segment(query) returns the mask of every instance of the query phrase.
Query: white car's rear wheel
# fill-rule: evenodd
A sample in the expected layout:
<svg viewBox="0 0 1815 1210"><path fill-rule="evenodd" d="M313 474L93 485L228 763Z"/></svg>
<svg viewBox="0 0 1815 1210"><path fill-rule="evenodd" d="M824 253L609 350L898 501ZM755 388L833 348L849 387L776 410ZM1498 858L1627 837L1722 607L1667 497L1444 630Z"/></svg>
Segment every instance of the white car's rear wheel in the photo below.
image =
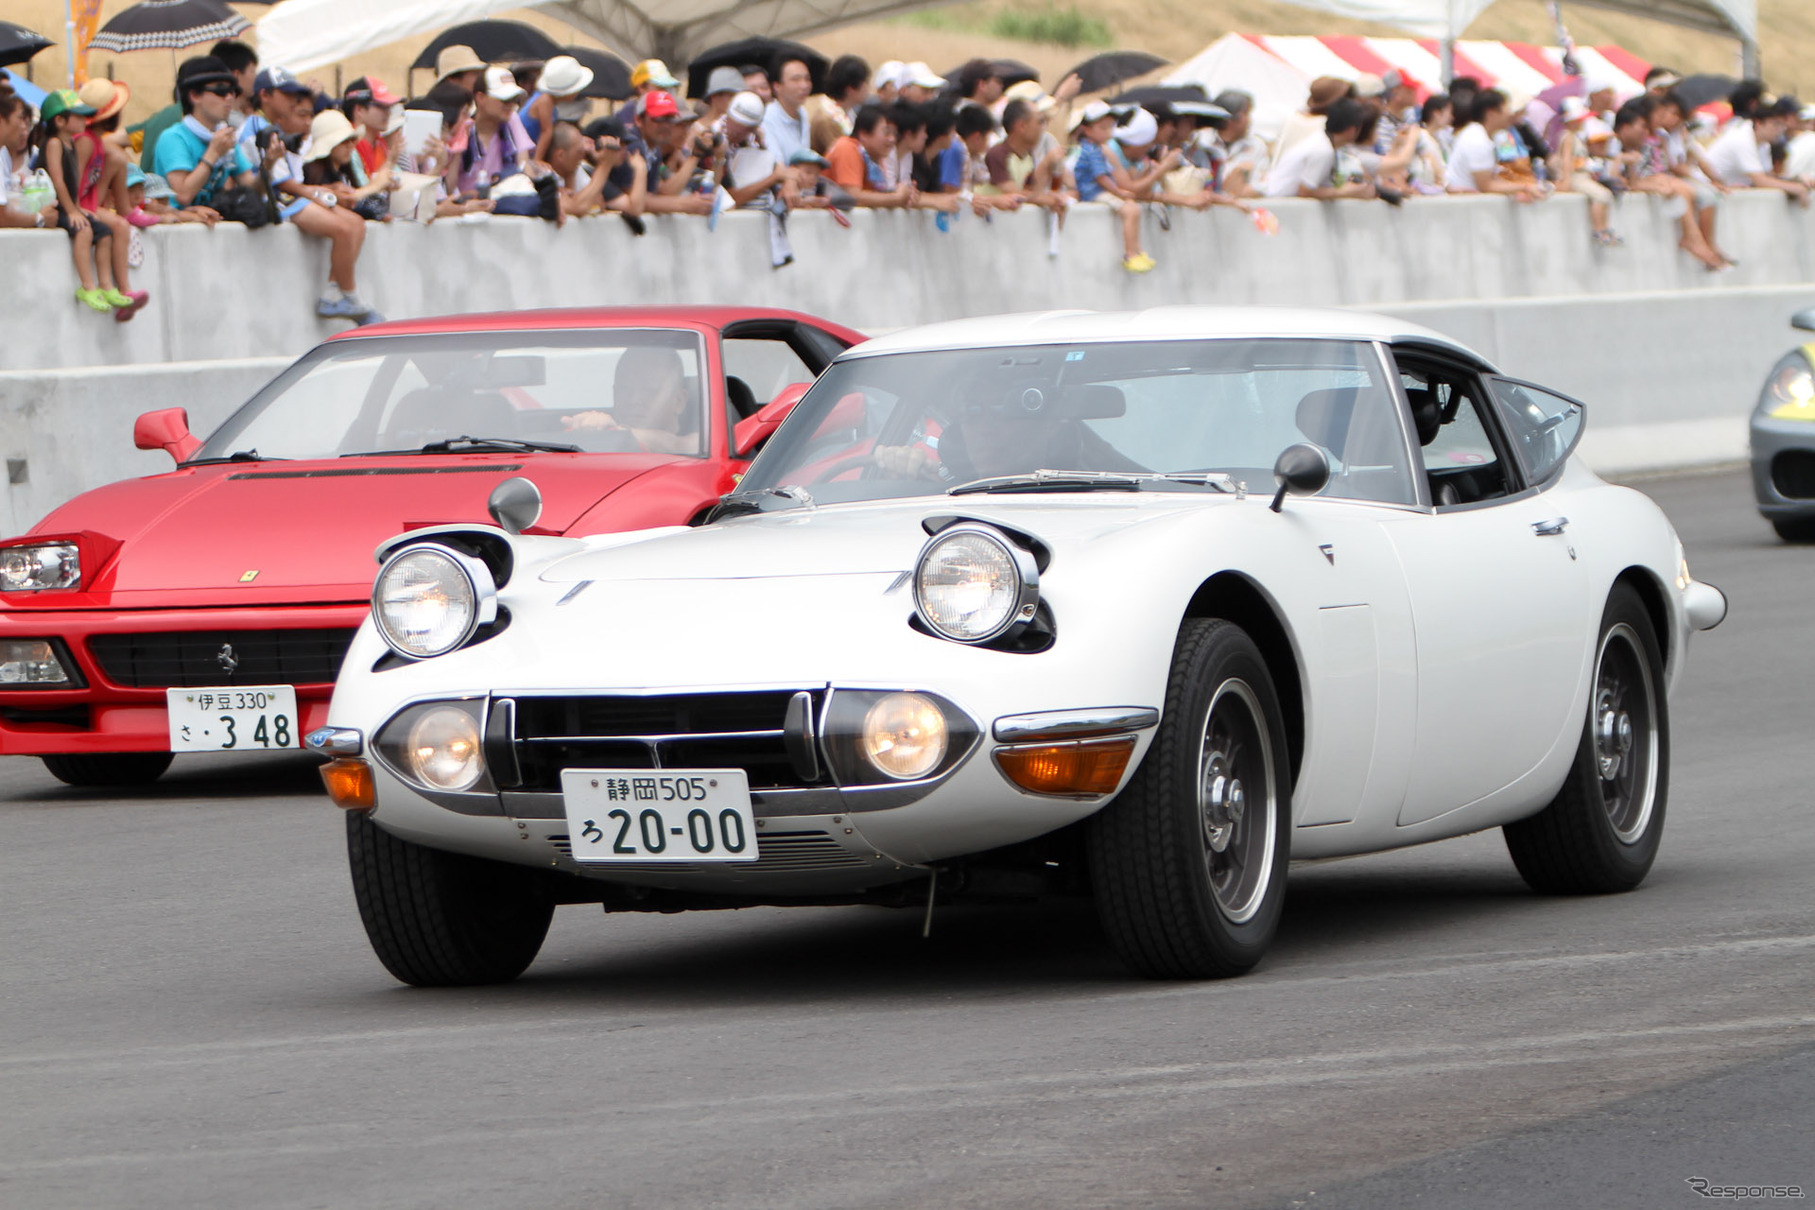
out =
<svg viewBox="0 0 1815 1210"><path fill-rule="evenodd" d="M1190 978L1223 977L1245 973L1261 959L1276 930L1284 898L1290 826L1289 769L1283 718L1265 661L1248 634L1228 621L1191 619L1180 628L1161 725L1137 773L1123 793L1093 820L1090 837L1091 871L1099 914L1113 945L1132 969L1153 977Z"/></svg>
<svg viewBox="0 0 1815 1210"><path fill-rule="evenodd" d="M1568 778L1554 800L1540 814L1504 827L1507 846L1522 877L1536 891L1557 894L1591 894L1629 891L1647 875L1659 847L1667 797L1669 740L1663 663L1649 613L1635 591L1622 583L1611 593L1602 621L1585 728Z"/></svg>
<svg viewBox="0 0 1815 1210"><path fill-rule="evenodd" d="M390 835L361 813L347 813L348 855L357 905L371 945L384 966L399 980L417 986L461 986L507 982L518 976L535 959L549 926L554 905L538 891L532 872L526 868L431 849Z"/></svg>

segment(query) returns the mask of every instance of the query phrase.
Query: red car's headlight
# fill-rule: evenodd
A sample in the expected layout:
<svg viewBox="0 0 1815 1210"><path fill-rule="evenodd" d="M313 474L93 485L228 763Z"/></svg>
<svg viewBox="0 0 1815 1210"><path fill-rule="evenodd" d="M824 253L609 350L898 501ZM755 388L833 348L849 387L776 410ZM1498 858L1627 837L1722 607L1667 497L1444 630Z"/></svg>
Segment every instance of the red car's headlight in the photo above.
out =
<svg viewBox="0 0 1815 1210"><path fill-rule="evenodd" d="M78 545L72 541L56 541L47 543L24 544L0 548L0 592L17 592L77 588L81 581L81 560Z"/></svg>

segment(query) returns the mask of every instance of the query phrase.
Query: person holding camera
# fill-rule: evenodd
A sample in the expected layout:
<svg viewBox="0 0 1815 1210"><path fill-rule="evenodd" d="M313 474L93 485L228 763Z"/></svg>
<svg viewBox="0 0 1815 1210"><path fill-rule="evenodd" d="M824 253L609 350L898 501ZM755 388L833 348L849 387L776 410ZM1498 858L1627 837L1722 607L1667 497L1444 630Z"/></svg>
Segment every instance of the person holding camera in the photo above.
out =
<svg viewBox="0 0 1815 1210"><path fill-rule="evenodd" d="M641 215L644 206L647 172L637 153L627 153L619 139L608 135L593 143L573 124L561 121L551 129L547 163L559 182L562 214L568 217L582 217L610 209L631 216ZM612 173L618 164L634 157L637 162L630 164L633 170L630 188L626 193L611 182Z"/></svg>

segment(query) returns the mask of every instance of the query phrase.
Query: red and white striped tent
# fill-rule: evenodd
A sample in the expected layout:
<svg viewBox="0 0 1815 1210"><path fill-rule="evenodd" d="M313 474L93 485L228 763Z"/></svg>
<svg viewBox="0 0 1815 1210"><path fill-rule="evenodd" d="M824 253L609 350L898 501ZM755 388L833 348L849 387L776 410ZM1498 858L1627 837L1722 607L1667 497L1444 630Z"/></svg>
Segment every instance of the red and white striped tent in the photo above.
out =
<svg viewBox="0 0 1815 1210"><path fill-rule="evenodd" d="M1171 72L1165 84L1200 84L1212 95L1224 89L1241 89L1256 97L1256 126L1264 136L1274 134L1286 115L1303 106L1310 80L1323 75L1352 80L1364 72L1382 75L1396 69L1419 88L1420 97L1441 89L1440 44L1433 39L1344 36L1273 36L1232 34L1223 37ZM1561 49L1514 42L1459 40L1454 47L1454 73L1474 77L1486 85L1531 98L1564 78ZM1609 80L1620 99L1643 92L1642 80L1650 65L1616 46L1576 47L1576 61L1586 77Z"/></svg>

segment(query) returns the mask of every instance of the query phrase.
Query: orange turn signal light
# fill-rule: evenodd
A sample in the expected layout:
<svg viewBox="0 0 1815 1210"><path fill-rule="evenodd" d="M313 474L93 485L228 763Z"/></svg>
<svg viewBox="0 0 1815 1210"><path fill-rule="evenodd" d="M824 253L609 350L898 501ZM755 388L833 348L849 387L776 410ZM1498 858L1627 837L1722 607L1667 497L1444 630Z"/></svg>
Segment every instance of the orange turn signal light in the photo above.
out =
<svg viewBox="0 0 1815 1210"><path fill-rule="evenodd" d="M1059 796L1098 796L1114 793L1136 746L1135 736L1106 739L999 747L993 754L999 769L1015 785L1032 793Z"/></svg>
<svg viewBox="0 0 1815 1210"><path fill-rule="evenodd" d="M350 811L370 812L375 806L375 783L371 768L365 760L353 758L337 758L326 763L320 770L322 778L331 799L337 806Z"/></svg>

